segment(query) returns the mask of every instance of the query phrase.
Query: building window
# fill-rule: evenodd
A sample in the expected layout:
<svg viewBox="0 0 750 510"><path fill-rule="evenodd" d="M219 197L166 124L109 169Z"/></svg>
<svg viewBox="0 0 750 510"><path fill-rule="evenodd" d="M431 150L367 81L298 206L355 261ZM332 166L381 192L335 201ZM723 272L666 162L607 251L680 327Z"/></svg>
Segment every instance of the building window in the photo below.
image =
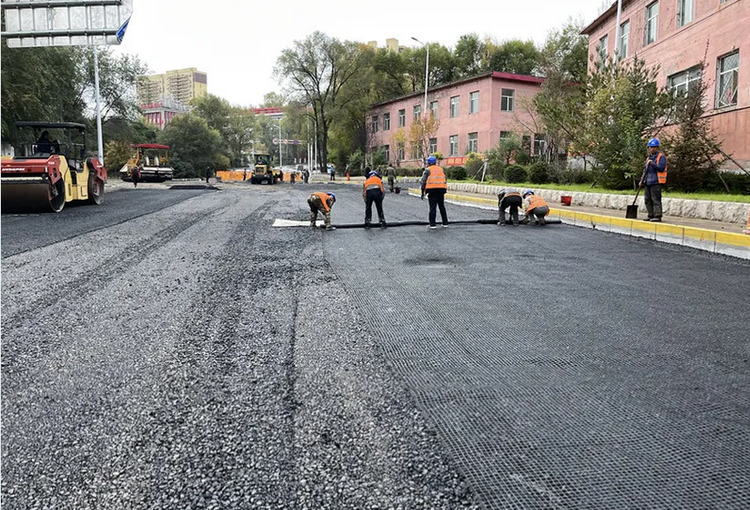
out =
<svg viewBox="0 0 750 510"><path fill-rule="evenodd" d="M598 63L600 67L605 64L608 52L608 36L606 35L600 39L597 47L597 51Z"/></svg>
<svg viewBox="0 0 750 510"><path fill-rule="evenodd" d="M697 66L688 70L672 75L667 78L667 83L668 89L676 95L687 95L687 92L697 85L701 78L701 67Z"/></svg>
<svg viewBox="0 0 750 510"><path fill-rule="evenodd" d="M398 159L399 161L403 161L405 158L405 149L403 145L399 145L398 148L397 155L398 153Z"/></svg>
<svg viewBox="0 0 750 510"><path fill-rule="evenodd" d="M677 5L677 29L693 21L694 17L694 0L678 0Z"/></svg>
<svg viewBox="0 0 750 510"><path fill-rule="evenodd" d="M450 117L453 118L457 117L459 114L459 96L454 96L450 98Z"/></svg>
<svg viewBox="0 0 750 510"><path fill-rule="evenodd" d="M539 156L543 155L545 153L547 144L546 139L546 135L538 133L534 135L534 145L533 149L534 151L534 155Z"/></svg>
<svg viewBox="0 0 750 510"><path fill-rule="evenodd" d="M400 109L398 115L399 115L398 122L399 127L405 127L405 109Z"/></svg>
<svg viewBox="0 0 750 510"><path fill-rule="evenodd" d="M378 124L379 124L377 115L373 116L372 117L372 125L371 123L373 133L377 133L378 131Z"/></svg>
<svg viewBox="0 0 750 510"><path fill-rule="evenodd" d="M627 58L628 52L628 47L630 27L630 22L629 20L621 24L619 52L618 57L621 58Z"/></svg>
<svg viewBox="0 0 750 510"><path fill-rule="evenodd" d="M646 7L645 16L644 46L655 42L657 37L658 17L658 11L659 5L657 1L650 4Z"/></svg>
<svg viewBox="0 0 750 510"><path fill-rule="evenodd" d="M421 106L418 105L413 107L413 119L416 121L420 119L421 115Z"/></svg>
<svg viewBox="0 0 750 510"><path fill-rule="evenodd" d="M389 145L384 145L383 148L384 153L386 161L387 162L391 161L390 160L390 149Z"/></svg>
<svg viewBox="0 0 750 510"><path fill-rule="evenodd" d="M511 131L501 131L500 134L500 139L506 139L511 137L512 133Z"/></svg>
<svg viewBox="0 0 750 510"><path fill-rule="evenodd" d="M390 113L384 113L383 116L383 131L387 131L390 130Z"/></svg>
<svg viewBox="0 0 750 510"><path fill-rule="evenodd" d="M431 101L429 104L430 113L432 118L438 118L438 102L436 99L435 101Z"/></svg>
<svg viewBox="0 0 750 510"><path fill-rule="evenodd" d="M451 135L449 138L449 156L458 156L458 135Z"/></svg>
<svg viewBox="0 0 750 510"><path fill-rule="evenodd" d="M429 153L434 155L437 151L437 138L430 138L429 141Z"/></svg>
<svg viewBox="0 0 750 510"><path fill-rule="evenodd" d="M477 153L478 151L478 132L468 133L467 154L472 152Z"/></svg>
<svg viewBox="0 0 750 510"><path fill-rule="evenodd" d="M470 102L469 107L469 114L477 113L479 110L479 91L475 91L470 93L469 98Z"/></svg>
<svg viewBox="0 0 750 510"><path fill-rule="evenodd" d="M501 111L512 112L514 109L514 89L501 89Z"/></svg>
<svg viewBox="0 0 750 510"><path fill-rule="evenodd" d="M719 58L717 68L718 73L717 82L716 107L720 108L737 105L738 81L739 57L739 51L734 52Z"/></svg>

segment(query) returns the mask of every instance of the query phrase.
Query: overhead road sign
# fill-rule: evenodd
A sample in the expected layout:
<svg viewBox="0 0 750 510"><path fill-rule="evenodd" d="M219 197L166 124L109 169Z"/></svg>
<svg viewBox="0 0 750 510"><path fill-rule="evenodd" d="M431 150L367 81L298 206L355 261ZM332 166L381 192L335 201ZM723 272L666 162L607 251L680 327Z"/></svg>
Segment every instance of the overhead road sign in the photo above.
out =
<svg viewBox="0 0 750 510"><path fill-rule="evenodd" d="M287 144L297 145L301 143L300 140L286 139L273 138L273 144L275 145L282 144L289 145Z"/></svg>
<svg viewBox="0 0 750 510"><path fill-rule="evenodd" d="M5 22L5 29L2 34L10 47L60 46L85 45L116 45L122 42L132 11L132 0L1 0L0 5Z"/></svg>

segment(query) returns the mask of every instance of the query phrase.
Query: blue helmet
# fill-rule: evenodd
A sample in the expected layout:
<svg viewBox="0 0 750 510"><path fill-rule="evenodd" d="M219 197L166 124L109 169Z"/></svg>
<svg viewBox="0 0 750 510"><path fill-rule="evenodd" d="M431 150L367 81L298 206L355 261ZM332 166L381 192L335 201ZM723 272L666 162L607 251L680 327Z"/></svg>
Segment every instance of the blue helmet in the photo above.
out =
<svg viewBox="0 0 750 510"><path fill-rule="evenodd" d="M427 163L431 165L436 164L437 160L435 156L434 155L430 155L427 159Z"/></svg>
<svg viewBox="0 0 750 510"><path fill-rule="evenodd" d="M523 193L523 198L525 198L530 195L534 195L534 194L533 190L529 190L531 189L527 190Z"/></svg>
<svg viewBox="0 0 750 510"><path fill-rule="evenodd" d="M658 139L656 138L651 138L648 142L648 147L659 147L660 145L660 143Z"/></svg>
<svg viewBox="0 0 750 510"><path fill-rule="evenodd" d="M333 198L334 204L336 200L336 197L334 193L328 192L330 193L326 193Z"/></svg>

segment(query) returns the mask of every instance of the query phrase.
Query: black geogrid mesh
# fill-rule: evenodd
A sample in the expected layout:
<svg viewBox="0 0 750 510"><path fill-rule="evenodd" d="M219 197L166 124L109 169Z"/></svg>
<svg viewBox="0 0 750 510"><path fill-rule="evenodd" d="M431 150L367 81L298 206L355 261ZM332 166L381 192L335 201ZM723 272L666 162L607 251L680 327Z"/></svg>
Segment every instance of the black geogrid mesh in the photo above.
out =
<svg viewBox="0 0 750 510"><path fill-rule="evenodd" d="M360 305L391 366L438 429L439 435L486 508L508 509L750 509L750 328L740 312L750 287L750 269L747 265L575 228L502 232L474 226L437 232L403 229L375 237L355 230L326 239L326 255Z"/></svg>

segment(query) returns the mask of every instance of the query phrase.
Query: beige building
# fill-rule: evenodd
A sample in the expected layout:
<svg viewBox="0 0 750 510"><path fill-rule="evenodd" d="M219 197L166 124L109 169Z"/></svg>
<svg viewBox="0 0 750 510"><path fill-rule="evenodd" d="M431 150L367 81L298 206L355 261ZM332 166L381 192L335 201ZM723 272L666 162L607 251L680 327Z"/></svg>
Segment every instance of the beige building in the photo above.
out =
<svg viewBox="0 0 750 510"><path fill-rule="evenodd" d="M145 76L138 85L138 96L141 104L149 104L170 98L185 105L189 104L191 100L207 96L207 74L199 71L195 68L187 68L178 70L172 70L162 74Z"/></svg>

